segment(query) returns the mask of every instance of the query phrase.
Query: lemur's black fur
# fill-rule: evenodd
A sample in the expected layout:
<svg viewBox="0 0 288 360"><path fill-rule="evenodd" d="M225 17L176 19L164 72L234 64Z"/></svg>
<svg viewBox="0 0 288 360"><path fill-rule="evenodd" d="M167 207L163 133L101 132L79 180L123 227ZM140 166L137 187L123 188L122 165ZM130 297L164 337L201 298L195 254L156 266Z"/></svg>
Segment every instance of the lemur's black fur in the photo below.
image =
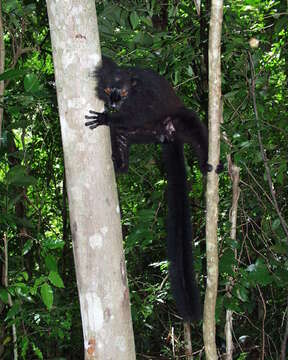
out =
<svg viewBox="0 0 288 360"><path fill-rule="evenodd" d="M104 57L101 65L95 70L97 97L105 102L105 113L100 113L90 110L90 116L85 117L90 120L85 124L93 129L100 125L108 125L111 131L112 153L115 169L118 173L128 171L129 145L135 143L163 143L164 160L168 179L168 214L167 227L168 235L167 239L168 257L170 264L170 276L172 289L178 310L185 321L198 320L201 316L200 298L194 275L192 251L192 234L186 180L186 174L183 150L183 143L191 144L197 156L200 168L204 174L212 168L207 162L208 154L208 140L207 129L195 113L184 106L167 80L152 70L129 67L120 67L111 60Z"/></svg>

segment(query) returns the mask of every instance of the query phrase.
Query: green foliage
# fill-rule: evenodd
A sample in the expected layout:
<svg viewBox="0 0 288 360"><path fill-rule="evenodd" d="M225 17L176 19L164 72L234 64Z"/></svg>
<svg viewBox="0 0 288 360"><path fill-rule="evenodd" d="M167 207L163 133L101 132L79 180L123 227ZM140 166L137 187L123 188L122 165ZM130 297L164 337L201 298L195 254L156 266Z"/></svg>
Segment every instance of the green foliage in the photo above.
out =
<svg viewBox="0 0 288 360"><path fill-rule="evenodd" d="M6 333L3 339L4 359L11 359L13 355L12 323L17 328L19 359L79 358L83 351L81 323L74 270L67 204L61 141L54 83L52 56L45 1L25 2L18 0L6 0L2 6L5 31L5 72L0 75L0 80L5 80L4 115L0 153L0 225L1 239L6 237L8 246L8 288L0 286L0 324L5 324ZM279 208L284 219L288 219L287 200L288 189L287 156L287 105L288 101L287 80L287 11L285 2L260 0L234 0L225 2L222 47L223 132L227 141L222 141L222 160L230 152L235 164L241 167L241 191L239 200L236 241L230 238L229 210L231 206L231 182L226 172L220 178L219 258L220 262L219 291L217 302L217 330L223 334L226 309L233 310L234 336L238 339L243 336L252 339L254 343L235 348L235 358L246 360L251 352L262 348L264 301L265 307L265 358L278 359L283 335L283 322L287 304L288 268L288 249L287 238L272 200L259 145L258 130L260 130ZM132 147L129 174L117 177L118 184L137 353L150 356L171 358L184 355L182 324L178 318L167 280L168 269L165 246L165 221L166 217L165 192L166 182L161 163L161 148L151 145L141 145ZM105 1L96 1L102 52L123 64L153 68L169 80L185 104L198 112L205 122L207 116L207 86L206 29L209 11L202 1L201 22L192 3L187 1ZM204 183L188 145L186 149L193 228L195 266L202 295L205 289L205 218ZM250 92L251 76L248 53L252 55L256 77L256 88L255 92L259 121L256 121ZM193 327L193 351L201 351L202 345L201 324ZM258 47L250 48L249 41L254 38L259 41ZM1 241L1 270L3 262L3 245ZM171 343L172 326L174 345ZM254 358L262 358L258 352Z"/></svg>

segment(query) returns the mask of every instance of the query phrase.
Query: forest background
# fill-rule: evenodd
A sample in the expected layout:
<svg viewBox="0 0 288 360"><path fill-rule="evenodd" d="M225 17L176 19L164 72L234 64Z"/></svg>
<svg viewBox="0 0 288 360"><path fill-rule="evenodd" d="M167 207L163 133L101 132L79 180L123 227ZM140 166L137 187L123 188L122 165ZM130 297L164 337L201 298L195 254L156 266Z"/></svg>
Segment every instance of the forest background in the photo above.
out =
<svg viewBox="0 0 288 360"><path fill-rule="evenodd" d="M19 359L78 359L83 350L83 340L73 258L63 159L49 28L45 1L2 0L2 21L1 44L5 43L5 55L1 45L2 74L0 78L5 84L4 98L0 98L4 108L0 152L0 237L1 284L0 289L0 359L11 359L13 355L12 326L17 335ZM229 0L225 2L222 38L222 77L223 113L221 155L223 162L230 153L234 163L240 167L240 192L236 241L231 239L229 213L232 197L232 187L227 164L220 178L219 247L220 274L217 307L217 337L220 354L223 349L225 313L228 308L233 311L235 359L258 359L263 347L266 359L277 359L288 335L287 316L288 255L287 208L287 143L288 127L287 116L288 100L287 65L288 5L286 1L250 0ZM137 358L174 359L184 354L183 330L169 287L165 242L165 220L167 211L165 203L165 181L160 148L153 145L132 146L129 174L117 177L122 216L122 222L131 300ZM152 68L168 79L186 106L198 112L203 121L207 123L207 61L209 1L203 1L200 18L191 1L171 0L163 2L150 1L96 1L102 53L112 58L119 64ZM205 184L192 152L186 148L197 276L203 296L205 288ZM202 328L200 323L192 328L193 349L197 357L203 351ZM255 91L251 88L253 73L253 68L255 73Z"/></svg>

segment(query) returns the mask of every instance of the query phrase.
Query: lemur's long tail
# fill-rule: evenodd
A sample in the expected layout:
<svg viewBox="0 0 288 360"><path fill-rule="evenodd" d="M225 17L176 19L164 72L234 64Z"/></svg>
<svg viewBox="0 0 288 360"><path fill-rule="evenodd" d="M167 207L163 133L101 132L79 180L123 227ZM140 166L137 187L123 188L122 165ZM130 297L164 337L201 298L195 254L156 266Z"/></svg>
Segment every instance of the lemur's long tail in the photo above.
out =
<svg viewBox="0 0 288 360"><path fill-rule="evenodd" d="M200 319L202 314L199 291L196 284L195 279L193 263L192 244L192 230L191 226L187 187L185 163L183 149L183 144L176 142L163 145L164 162L166 167L168 183L168 200L167 239L168 259L170 263L169 270L172 290L179 313L185 321L195 321Z"/></svg>

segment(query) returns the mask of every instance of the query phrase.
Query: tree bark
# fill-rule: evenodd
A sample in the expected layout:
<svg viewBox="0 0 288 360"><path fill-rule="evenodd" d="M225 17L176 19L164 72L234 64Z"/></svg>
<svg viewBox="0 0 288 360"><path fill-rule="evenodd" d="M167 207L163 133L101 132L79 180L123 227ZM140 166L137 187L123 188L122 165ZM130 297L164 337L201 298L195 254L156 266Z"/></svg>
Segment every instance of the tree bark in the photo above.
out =
<svg viewBox="0 0 288 360"><path fill-rule="evenodd" d="M217 238L218 206L219 197L218 192L218 175L215 171L220 159L220 123L222 116L221 93L221 59L220 55L221 35L223 11L223 0L212 0L210 25L209 34L209 119L208 123L209 131L209 147L208 162L213 166L213 170L207 175L207 187L206 200L207 204L206 221L206 240L207 262L207 285L205 297L204 310L203 332L206 357L207 360L213 360L217 359L216 341L215 310L217 296L218 278L218 261Z"/></svg>
<svg viewBox="0 0 288 360"><path fill-rule="evenodd" d="M111 359L126 360L135 359L134 343L129 301L129 292L127 284L125 261L123 252L120 216L114 171L111 156L111 147L108 127L100 127L92 132L84 126L84 117L90 109L103 110L103 104L94 97L95 82L91 74L95 67L101 60L95 3L93 0L47 0L48 11L53 53L64 156L73 246L84 338L85 359Z"/></svg>

